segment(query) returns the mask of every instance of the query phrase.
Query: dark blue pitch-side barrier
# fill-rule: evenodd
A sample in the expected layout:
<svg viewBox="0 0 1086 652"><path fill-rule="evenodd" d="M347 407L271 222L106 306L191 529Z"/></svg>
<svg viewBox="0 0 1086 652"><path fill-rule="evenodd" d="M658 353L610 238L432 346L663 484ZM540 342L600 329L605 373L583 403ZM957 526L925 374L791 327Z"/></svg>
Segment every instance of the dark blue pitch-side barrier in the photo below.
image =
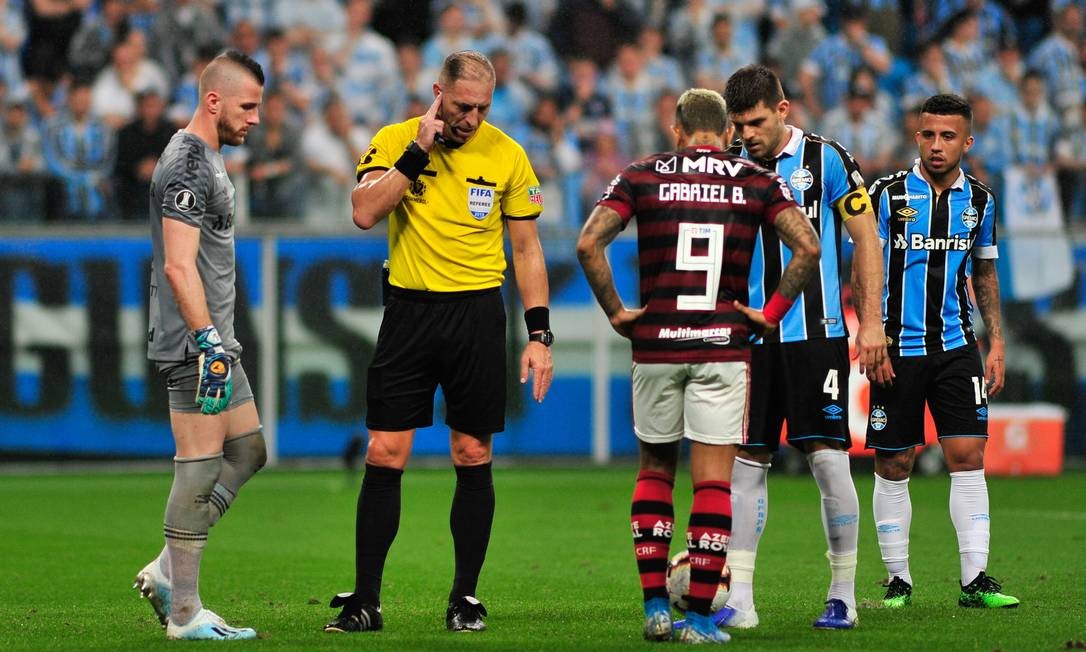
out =
<svg viewBox="0 0 1086 652"><path fill-rule="evenodd" d="M87 456L159 456L173 453L163 382L145 357L150 243L145 237L107 236L103 238L0 238L0 454ZM264 415L273 407L260 403L262 363L273 359L278 380L277 433L279 456L337 455L351 436L364 432L366 373L381 319L380 269L388 248L384 239L341 235L323 237L245 237L237 239L237 335L244 346L243 361ZM525 336L511 271L505 287L508 316L509 401L506 431L495 439L498 454L588 456L592 449L593 407L592 346L601 340L593 325L599 311L577 263L571 240L544 241L550 276L557 375L545 403L536 405L515 377ZM635 452L630 412L629 350L617 336L609 335L611 359L608 373L611 453L623 454ZM609 250L620 291L629 302L636 301L636 242L621 238ZM444 454L449 450L440 397L435 402L435 425L418 432L415 453ZM267 274L276 274L276 314L268 316L262 291ZM274 252L272 269L264 268L262 250L271 238ZM265 339L268 318L275 321L276 342ZM274 346L275 356L260 355L264 346Z"/></svg>

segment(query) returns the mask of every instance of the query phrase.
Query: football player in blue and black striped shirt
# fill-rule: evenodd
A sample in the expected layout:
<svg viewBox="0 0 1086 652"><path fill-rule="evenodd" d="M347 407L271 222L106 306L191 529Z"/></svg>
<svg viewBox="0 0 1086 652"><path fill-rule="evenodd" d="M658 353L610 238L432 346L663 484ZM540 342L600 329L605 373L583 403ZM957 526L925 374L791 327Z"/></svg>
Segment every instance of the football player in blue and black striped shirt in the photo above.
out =
<svg viewBox="0 0 1086 652"><path fill-rule="evenodd" d="M777 451L783 422L787 421L787 441L806 454L819 489L831 576L824 613L813 623L816 628L849 629L856 623L855 575L858 535L859 505L849 466L848 389L849 361L847 328L844 321L840 275L842 226L855 243L854 295L858 300L860 326L856 342L862 369L880 369L887 350L878 300L883 290L883 274L874 219L861 171L851 155L836 142L785 123L789 109L778 77L766 66L752 65L737 70L726 84L725 99L745 156L783 176L819 237L822 252L818 270L779 325L751 349L751 417L748 441L741 447L733 472L733 533L728 562L732 570L732 594L717 620L727 627L748 628L758 625L753 594L753 576L757 546L765 525L768 500L766 478L773 452ZM791 255L770 228L758 232L749 282L751 308L761 309Z"/></svg>
<svg viewBox="0 0 1086 652"><path fill-rule="evenodd" d="M929 97L922 106L916 140L920 155L914 167L877 180L871 187L888 278L882 305L890 356L880 369L867 372L873 380L866 445L876 451L876 479L873 508L881 554L890 578L884 604L891 608L905 607L911 602L912 582L908 564L908 541L912 510L907 486L918 446L924 445L924 403L932 413L951 479L950 512L959 543L961 579L960 606L992 608L1018 607L1019 599L1001 593L1001 584L986 574L990 533L989 502L983 466L988 414L987 397L1001 391L1004 381L1004 348L996 268L995 200L992 191L960 168L961 158L973 145L971 106L962 97L942 94ZM970 275L977 304L988 332L989 346L986 364L982 364L973 327L968 282Z"/></svg>

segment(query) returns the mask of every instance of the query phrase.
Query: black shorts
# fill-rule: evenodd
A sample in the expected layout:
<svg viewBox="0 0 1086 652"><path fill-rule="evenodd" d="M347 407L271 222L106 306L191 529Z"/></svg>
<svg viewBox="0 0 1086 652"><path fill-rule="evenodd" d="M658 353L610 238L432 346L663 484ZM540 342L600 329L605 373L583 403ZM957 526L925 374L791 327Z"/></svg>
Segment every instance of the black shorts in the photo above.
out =
<svg viewBox="0 0 1086 652"><path fill-rule="evenodd" d="M473 292L439 293L406 290L392 287L388 297L373 359L368 371L366 427L374 430L401 431L432 425L434 393L440 384L446 403L446 424L452 429L471 434L489 434L504 430L506 395L505 309L499 288Z"/></svg>
<svg viewBox="0 0 1086 652"><path fill-rule="evenodd" d="M812 440L834 442L846 449L852 445L848 425L848 382L850 369L847 337L784 343L767 343L752 346L751 375L751 415L747 442L743 447L751 453L775 452L778 448L782 424L787 421L787 442L798 447Z"/></svg>
<svg viewBox="0 0 1086 652"><path fill-rule="evenodd" d="M924 356L890 356L896 376L891 387L885 388L872 384L871 389L866 448L891 451L904 450L925 444L924 421L925 400L931 412L939 438L954 437L987 437L988 404L983 368L976 343Z"/></svg>

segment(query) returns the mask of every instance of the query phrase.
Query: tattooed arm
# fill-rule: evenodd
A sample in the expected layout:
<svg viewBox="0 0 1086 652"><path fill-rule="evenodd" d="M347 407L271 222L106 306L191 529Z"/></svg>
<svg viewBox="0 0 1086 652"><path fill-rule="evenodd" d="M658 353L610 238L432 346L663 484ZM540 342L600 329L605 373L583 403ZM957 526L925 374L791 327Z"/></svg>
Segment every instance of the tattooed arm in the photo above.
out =
<svg viewBox="0 0 1086 652"><path fill-rule="evenodd" d="M630 310L625 308L614 284L613 272L605 253L606 248L615 238L622 228L622 220L617 212L604 206L596 206L584 226L577 243L577 252L580 263L599 304L608 318L613 328L621 335L628 338L632 335L633 326L642 313L644 309Z"/></svg>
<svg viewBox="0 0 1086 652"><path fill-rule="evenodd" d="M789 208L779 213L774 223L774 227L780 240L792 251L792 257L784 269L776 291L788 299L793 300L799 295L817 270L821 255L821 251L817 236L808 218L797 208Z"/></svg>
<svg viewBox="0 0 1086 652"><path fill-rule="evenodd" d="M988 385L988 393L993 396L999 393L1004 385L1005 368L1004 363L1005 348L1002 330L999 285L994 259L982 259L974 258L972 283L978 308L988 332L989 342L989 349L985 366L985 375Z"/></svg>

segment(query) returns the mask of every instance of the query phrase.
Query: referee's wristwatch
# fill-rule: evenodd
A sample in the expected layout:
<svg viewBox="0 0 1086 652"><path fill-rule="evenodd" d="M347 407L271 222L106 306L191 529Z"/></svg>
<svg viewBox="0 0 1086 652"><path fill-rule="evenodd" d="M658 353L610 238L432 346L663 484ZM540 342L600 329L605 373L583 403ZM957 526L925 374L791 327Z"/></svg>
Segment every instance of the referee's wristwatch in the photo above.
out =
<svg viewBox="0 0 1086 652"><path fill-rule="evenodd" d="M530 333L527 340L530 342L538 342L543 344L544 346L549 347L553 344L554 336L552 332L549 329Z"/></svg>

